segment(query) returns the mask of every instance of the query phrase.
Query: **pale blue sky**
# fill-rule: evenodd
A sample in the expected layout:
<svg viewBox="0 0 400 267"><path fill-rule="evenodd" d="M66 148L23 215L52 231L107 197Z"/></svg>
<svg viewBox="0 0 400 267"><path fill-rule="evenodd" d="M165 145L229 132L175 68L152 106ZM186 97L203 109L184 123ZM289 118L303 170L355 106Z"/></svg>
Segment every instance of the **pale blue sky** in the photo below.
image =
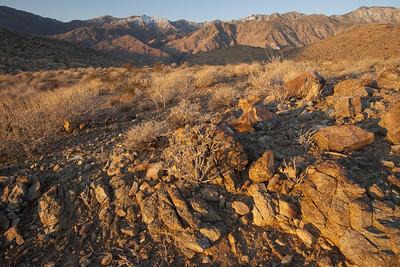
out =
<svg viewBox="0 0 400 267"><path fill-rule="evenodd" d="M391 6L400 7L400 0L373 1L373 0L364 1L354 0L318 1L310 0L306 1L288 0L271 1L263 0L149 0L67 0L63 1L59 0L0 0L0 5L4 5L18 9L34 13L42 16L54 18L64 21L68 21L74 19L86 19L106 15L110 15L118 17L123 17L143 14L165 18L172 20L182 19L181 18L199 22L217 19L225 20L242 18L252 14L269 14L275 12L280 12L297 11L308 14L313 13L322 13L330 15L337 14L343 14L361 6Z"/></svg>

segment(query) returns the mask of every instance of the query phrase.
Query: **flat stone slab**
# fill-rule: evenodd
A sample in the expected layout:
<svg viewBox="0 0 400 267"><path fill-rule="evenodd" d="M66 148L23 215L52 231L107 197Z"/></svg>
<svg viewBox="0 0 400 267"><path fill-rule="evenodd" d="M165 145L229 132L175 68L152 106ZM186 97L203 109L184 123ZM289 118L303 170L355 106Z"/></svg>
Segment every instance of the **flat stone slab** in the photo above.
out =
<svg viewBox="0 0 400 267"><path fill-rule="evenodd" d="M316 133L314 137L315 141L319 148L323 150L338 152L346 152L360 149L369 144L373 143L375 138L374 134L364 130L359 127L352 125L342 125L338 126L331 126L320 130Z"/></svg>

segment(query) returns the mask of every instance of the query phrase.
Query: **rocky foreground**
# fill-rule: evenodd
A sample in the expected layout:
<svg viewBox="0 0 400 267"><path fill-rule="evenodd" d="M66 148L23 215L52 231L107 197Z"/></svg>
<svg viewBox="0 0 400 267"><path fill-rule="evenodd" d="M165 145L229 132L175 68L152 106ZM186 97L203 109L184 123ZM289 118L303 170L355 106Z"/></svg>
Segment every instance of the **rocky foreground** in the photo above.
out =
<svg viewBox="0 0 400 267"><path fill-rule="evenodd" d="M186 265L319 266L400 266L400 72L396 69L389 69L375 76L337 81L326 81L315 73L305 73L287 84L287 89L308 92L299 99L293 98L277 105L267 99L263 102L256 97L239 100L240 114L235 111L216 122L205 121L199 126L185 127L177 130L170 139L171 146L163 151L133 153L124 149L122 134L130 120L122 117L113 118L98 127L72 137L61 151L53 150L32 162L27 161L17 168L5 170L0 180L0 204L1 260L3 266L123 266ZM192 150L186 150L190 143Z"/></svg>

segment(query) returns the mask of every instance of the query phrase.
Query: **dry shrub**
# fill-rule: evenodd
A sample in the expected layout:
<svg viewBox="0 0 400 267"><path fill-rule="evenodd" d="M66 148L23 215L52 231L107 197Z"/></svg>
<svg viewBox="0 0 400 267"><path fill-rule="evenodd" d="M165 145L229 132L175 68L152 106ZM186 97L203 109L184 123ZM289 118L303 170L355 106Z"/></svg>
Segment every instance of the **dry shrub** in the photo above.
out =
<svg viewBox="0 0 400 267"><path fill-rule="evenodd" d="M246 76L251 75L258 72L262 67L261 63L257 62L253 62L255 63L244 63L233 65L229 65L224 68L226 71L226 72L230 73L230 76L237 77Z"/></svg>
<svg viewBox="0 0 400 267"><path fill-rule="evenodd" d="M61 88L54 91L39 92L23 99L3 95L0 101L0 140L7 140L16 141L26 145L27 149L33 148L29 145L39 144L53 136L62 129L63 121L67 120L73 123L85 120L95 109L98 103L98 93L99 89L96 83L92 84L88 83L65 88Z"/></svg>
<svg viewBox="0 0 400 267"><path fill-rule="evenodd" d="M285 82L295 78L303 72L308 71L312 71L308 64L290 61L280 61L276 60L264 66L264 68L255 73L251 74L249 78L249 84L250 86L246 92L247 95L266 96L272 96L278 101L284 101L291 97L296 96L297 92L288 92L285 87Z"/></svg>
<svg viewBox="0 0 400 267"><path fill-rule="evenodd" d="M156 73L152 75L151 82L151 86L149 94L151 99L155 102L158 108L161 104L165 108L167 104L171 102L174 98L180 95L187 95L191 87L192 89L192 77L186 73L182 71L175 71L170 73L165 74L161 73Z"/></svg>
<svg viewBox="0 0 400 267"><path fill-rule="evenodd" d="M157 140L168 132L168 129L165 122L155 121L149 121L133 127L128 132L126 136L125 145L128 149L138 151L143 150L154 144Z"/></svg>
<svg viewBox="0 0 400 267"><path fill-rule="evenodd" d="M203 68L196 72L195 77L195 83L196 87L201 88L205 88L213 85L219 82L222 82L226 77L227 73L225 73L225 74L216 67L211 66L207 66Z"/></svg>
<svg viewBox="0 0 400 267"><path fill-rule="evenodd" d="M163 156L170 168L170 173L181 179L196 183L204 183L208 182L212 179L219 156L221 150L223 149L222 142L215 138L217 131L217 123L208 124L203 123L193 126L188 125L184 128L178 129L170 139L169 147L164 150Z"/></svg>
<svg viewBox="0 0 400 267"><path fill-rule="evenodd" d="M191 101L183 100L176 106L171 109L168 119L169 123L174 126L178 127L183 126L187 124L191 124L201 117L201 107L199 104L190 102Z"/></svg>
<svg viewBox="0 0 400 267"><path fill-rule="evenodd" d="M213 94L209 102L209 106L211 109L215 109L224 108L232 106L239 96L239 94L237 90L231 87L225 86L224 87L218 88Z"/></svg>

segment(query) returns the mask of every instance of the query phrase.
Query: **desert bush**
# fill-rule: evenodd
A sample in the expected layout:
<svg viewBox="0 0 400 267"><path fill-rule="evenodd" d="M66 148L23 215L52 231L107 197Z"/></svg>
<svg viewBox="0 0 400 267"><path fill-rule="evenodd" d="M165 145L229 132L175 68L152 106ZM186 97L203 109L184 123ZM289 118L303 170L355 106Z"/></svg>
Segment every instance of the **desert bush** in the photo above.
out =
<svg viewBox="0 0 400 267"><path fill-rule="evenodd" d="M212 95L209 101L209 105L210 109L214 109L225 108L233 105L234 103L237 99L239 95L238 91L232 87L224 86L225 87L218 88Z"/></svg>
<svg viewBox="0 0 400 267"><path fill-rule="evenodd" d="M128 131L126 136L125 145L128 149L138 151L142 150L148 147L158 140L159 138L167 133L168 129L165 122L155 121L149 121L133 127Z"/></svg>
<svg viewBox="0 0 400 267"><path fill-rule="evenodd" d="M289 98L297 95L295 94L300 94L303 92L291 92L287 91L284 83L296 77L303 72L308 71L312 71L308 64L289 61L273 61L270 63L265 65L264 68L250 75L249 80L249 87L246 93L247 95L266 96L272 96L279 102L284 101Z"/></svg>
<svg viewBox="0 0 400 267"><path fill-rule="evenodd" d="M151 88L149 94L150 98L155 102L158 108L162 105L165 108L167 104L171 102L174 98L180 95L187 95L191 87L192 89L192 77L184 72L180 71L175 71L167 74L157 73L153 74L150 84Z"/></svg>
<svg viewBox="0 0 400 267"><path fill-rule="evenodd" d="M163 157L170 168L170 173L181 179L191 182L198 183L204 183L208 182L212 179L220 152L223 148L223 146L219 139L215 138L217 131L217 123L201 123L194 126L187 125L186 127L178 129L170 139L169 147L166 148L163 153Z"/></svg>
<svg viewBox="0 0 400 267"><path fill-rule="evenodd" d="M81 84L65 88L60 88L54 91L38 92L25 98L15 98L11 96L3 95L0 100L0 140L10 140L19 142L26 145L27 150L31 148L30 144L41 143L53 137L62 129L63 121L78 122L87 118L96 109L98 102L98 92L99 88L94 84Z"/></svg>
<svg viewBox="0 0 400 267"><path fill-rule="evenodd" d="M196 87L201 88L205 88L213 85L219 82L222 82L225 78L225 76L223 72L212 66L207 66L195 73L195 83Z"/></svg>
<svg viewBox="0 0 400 267"><path fill-rule="evenodd" d="M186 100L182 100L178 105L172 108L168 117L168 122L172 125L176 127L184 126L184 125L193 123L194 122L201 116L201 107L199 104L190 102Z"/></svg>
<svg viewBox="0 0 400 267"><path fill-rule="evenodd" d="M242 63L233 65L229 65L225 67L224 68L225 71L231 74L229 75L235 77L247 76L258 72L262 67L261 63L257 62L253 62L255 63Z"/></svg>

